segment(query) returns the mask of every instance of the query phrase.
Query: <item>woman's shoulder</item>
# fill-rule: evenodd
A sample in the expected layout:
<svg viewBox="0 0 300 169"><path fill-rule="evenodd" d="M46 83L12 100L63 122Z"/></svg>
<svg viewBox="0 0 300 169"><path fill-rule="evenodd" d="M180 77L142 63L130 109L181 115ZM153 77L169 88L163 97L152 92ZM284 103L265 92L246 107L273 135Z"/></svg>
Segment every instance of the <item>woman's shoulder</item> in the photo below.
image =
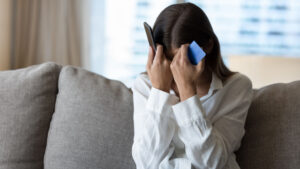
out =
<svg viewBox="0 0 300 169"><path fill-rule="evenodd" d="M252 82L248 76L240 72L235 72L234 74L230 76L227 80L225 80L223 85L224 87L229 86L227 87L232 86L230 87L235 86L239 86L248 87L252 88Z"/></svg>
<svg viewBox="0 0 300 169"><path fill-rule="evenodd" d="M151 82L147 73L148 72L142 72L138 74L135 80L135 82L140 83L145 83L149 85L151 85Z"/></svg>
<svg viewBox="0 0 300 169"><path fill-rule="evenodd" d="M152 85L148 75L147 72L142 72L138 74L135 79L132 87L134 89L150 91Z"/></svg>

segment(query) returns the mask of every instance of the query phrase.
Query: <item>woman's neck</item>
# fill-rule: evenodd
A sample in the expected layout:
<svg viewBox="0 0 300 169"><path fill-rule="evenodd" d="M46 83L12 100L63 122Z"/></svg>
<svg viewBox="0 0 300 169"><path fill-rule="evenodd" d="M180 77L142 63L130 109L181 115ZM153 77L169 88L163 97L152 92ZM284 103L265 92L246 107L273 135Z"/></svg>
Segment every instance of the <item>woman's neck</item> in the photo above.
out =
<svg viewBox="0 0 300 169"><path fill-rule="evenodd" d="M210 71L206 71L201 75L202 76L198 78L199 80L197 82L197 94L200 98L201 97L207 94L209 90L212 79L212 72Z"/></svg>
<svg viewBox="0 0 300 169"><path fill-rule="evenodd" d="M208 70L204 70L204 71L198 79L198 81L196 83L197 87L200 87L211 83L212 77L212 72Z"/></svg>

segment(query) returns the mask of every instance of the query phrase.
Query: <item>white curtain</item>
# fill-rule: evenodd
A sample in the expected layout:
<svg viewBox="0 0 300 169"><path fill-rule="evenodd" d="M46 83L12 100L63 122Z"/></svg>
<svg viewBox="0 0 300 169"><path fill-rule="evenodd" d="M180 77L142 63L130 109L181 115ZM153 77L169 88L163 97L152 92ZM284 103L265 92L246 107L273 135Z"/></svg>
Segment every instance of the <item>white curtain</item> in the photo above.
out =
<svg viewBox="0 0 300 169"><path fill-rule="evenodd" d="M86 17L88 12L89 0L13 0L12 48L11 68L19 68L48 61L53 61L57 63L65 65L86 66L88 58L88 20Z"/></svg>

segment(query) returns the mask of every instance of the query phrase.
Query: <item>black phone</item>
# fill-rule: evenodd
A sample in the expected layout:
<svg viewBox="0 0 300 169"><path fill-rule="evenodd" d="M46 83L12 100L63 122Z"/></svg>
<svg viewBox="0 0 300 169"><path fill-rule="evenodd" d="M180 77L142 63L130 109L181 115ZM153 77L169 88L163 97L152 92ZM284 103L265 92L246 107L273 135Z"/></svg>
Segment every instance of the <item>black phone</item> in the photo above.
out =
<svg viewBox="0 0 300 169"><path fill-rule="evenodd" d="M146 33L149 44L154 50L156 53L156 45L154 41L153 32L151 27L145 22L144 21L144 26Z"/></svg>

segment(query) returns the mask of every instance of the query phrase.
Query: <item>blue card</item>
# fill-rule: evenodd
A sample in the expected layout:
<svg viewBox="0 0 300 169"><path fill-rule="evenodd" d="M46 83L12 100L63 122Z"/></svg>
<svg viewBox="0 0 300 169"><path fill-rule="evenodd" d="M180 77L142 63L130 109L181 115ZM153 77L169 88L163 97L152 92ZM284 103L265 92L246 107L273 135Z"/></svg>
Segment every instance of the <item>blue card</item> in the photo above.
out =
<svg viewBox="0 0 300 169"><path fill-rule="evenodd" d="M206 54L198 44L194 41L189 45L188 50L188 57L189 59L193 65L197 65L205 56Z"/></svg>

